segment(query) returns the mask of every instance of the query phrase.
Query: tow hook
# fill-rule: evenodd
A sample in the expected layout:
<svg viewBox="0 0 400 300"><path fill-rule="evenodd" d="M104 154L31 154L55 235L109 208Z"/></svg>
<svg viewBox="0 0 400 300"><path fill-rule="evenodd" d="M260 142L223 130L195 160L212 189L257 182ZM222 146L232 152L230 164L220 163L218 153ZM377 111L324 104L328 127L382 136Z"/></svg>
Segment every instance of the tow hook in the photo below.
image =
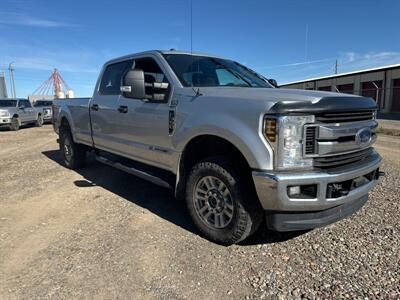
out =
<svg viewBox="0 0 400 300"><path fill-rule="evenodd" d="M386 175L384 171L378 171L378 178L383 177Z"/></svg>

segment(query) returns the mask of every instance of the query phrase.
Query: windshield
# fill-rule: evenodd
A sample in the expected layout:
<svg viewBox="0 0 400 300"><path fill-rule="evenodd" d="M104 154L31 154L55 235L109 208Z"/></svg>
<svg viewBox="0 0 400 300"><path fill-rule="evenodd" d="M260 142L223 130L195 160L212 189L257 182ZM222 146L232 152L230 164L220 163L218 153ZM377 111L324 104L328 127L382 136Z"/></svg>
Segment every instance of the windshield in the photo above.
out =
<svg viewBox="0 0 400 300"><path fill-rule="evenodd" d="M34 107L39 107L48 106L52 106L52 101L36 101L34 105Z"/></svg>
<svg viewBox="0 0 400 300"><path fill-rule="evenodd" d="M196 87L217 86L228 86L251 87L272 88L271 84L268 83L264 77L234 61L211 57L186 55L182 54L169 54L164 55L167 61L170 65L183 85L187 87L192 86Z"/></svg>
<svg viewBox="0 0 400 300"><path fill-rule="evenodd" d="M0 100L0 107L16 107L17 103L17 100Z"/></svg>

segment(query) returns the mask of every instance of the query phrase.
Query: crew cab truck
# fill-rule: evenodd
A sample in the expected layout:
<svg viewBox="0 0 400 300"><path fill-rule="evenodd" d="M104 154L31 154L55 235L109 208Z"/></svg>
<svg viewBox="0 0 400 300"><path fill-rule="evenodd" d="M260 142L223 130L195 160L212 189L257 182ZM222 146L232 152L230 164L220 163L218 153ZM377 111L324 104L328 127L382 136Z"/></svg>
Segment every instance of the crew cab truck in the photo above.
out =
<svg viewBox="0 0 400 300"><path fill-rule="evenodd" d="M92 97L56 101L53 106L53 125L59 136L60 148L65 165L72 169L83 167L87 151L93 151L99 161L173 190L178 199L184 199L193 222L204 236L217 243L227 245L240 242L255 232L264 218L269 229L280 231L306 230L335 222L355 212L366 203L369 192L378 182L382 157L371 147L376 139L376 103L369 98L337 93L275 88L275 82L234 61L209 55L172 51L148 51L111 60L105 64L99 77Z"/></svg>
<svg viewBox="0 0 400 300"><path fill-rule="evenodd" d="M13 99L8 98L4 99L0 99L0 126L4 127L8 127L11 131L18 131L21 125L33 124L38 127L41 127L43 124L43 116L42 112L34 108L28 99Z"/></svg>

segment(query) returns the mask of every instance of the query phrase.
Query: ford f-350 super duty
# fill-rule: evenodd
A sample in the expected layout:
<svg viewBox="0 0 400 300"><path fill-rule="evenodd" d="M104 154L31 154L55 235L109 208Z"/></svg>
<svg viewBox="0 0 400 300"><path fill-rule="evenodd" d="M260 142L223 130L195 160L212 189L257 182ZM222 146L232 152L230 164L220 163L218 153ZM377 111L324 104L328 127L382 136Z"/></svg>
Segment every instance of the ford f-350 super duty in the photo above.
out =
<svg viewBox="0 0 400 300"><path fill-rule="evenodd" d="M59 137L60 148L65 165L72 169L83 167L87 151L94 152L98 161L115 167L172 190L178 199L184 199L193 222L204 236L217 243L228 245L242 241L253 233L265 218L268 229L280 231L306 230L335 222L360 209L367 201L368 193L378 182L382 157L371 147L376 139L376 104L373 99L351 95L325 92L276 88L276 82L265 78L247 67L231 60L208 55L172 51L149 51L113 59L105 64L98 79L92 98L79 98L53 102L53 125Z"/></svg>

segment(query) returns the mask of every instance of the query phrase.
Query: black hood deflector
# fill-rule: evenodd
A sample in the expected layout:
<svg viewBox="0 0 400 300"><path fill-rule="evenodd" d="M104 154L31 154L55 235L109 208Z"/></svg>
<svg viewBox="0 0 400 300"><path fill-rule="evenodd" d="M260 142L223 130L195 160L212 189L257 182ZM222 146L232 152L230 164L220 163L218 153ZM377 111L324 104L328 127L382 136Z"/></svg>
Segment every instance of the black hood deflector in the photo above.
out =
<svg viewBox="0 0 400 300"><path fill-rule="evenodd" d="M376 102L372 98L362 97L346 97L344 96L336 97L325 97L321 98L318 102L313 103L309 101L286 101L288 102L282 101L278 102L272 106L269 113L280 114L287 114L308 113L317 114L315 113L332 112L359 111L365 111L376 110L377 108Z"/></svg>

